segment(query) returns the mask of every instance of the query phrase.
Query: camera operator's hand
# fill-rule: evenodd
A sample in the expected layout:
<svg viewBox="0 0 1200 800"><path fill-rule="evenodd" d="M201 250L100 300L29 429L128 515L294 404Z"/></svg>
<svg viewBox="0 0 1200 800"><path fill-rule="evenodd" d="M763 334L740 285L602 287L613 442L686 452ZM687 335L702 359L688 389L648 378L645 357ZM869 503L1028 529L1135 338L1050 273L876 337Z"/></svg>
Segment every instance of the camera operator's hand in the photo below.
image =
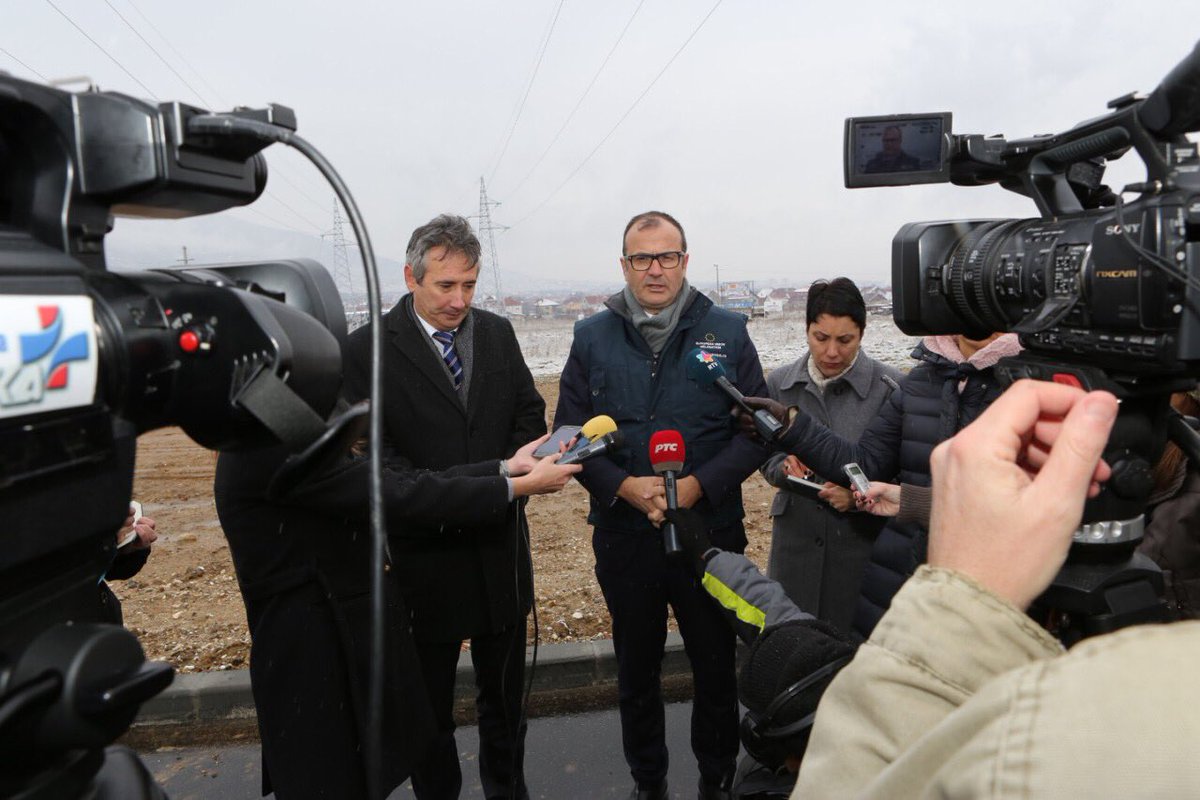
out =
<svg viewBox="0 0 1200 800"><path fill-rule="evenodd" d="M582 470L582 465L578 464L559 465L555 463L561 458L561 454L554 454L538 460L527 474L511 478L514 497L518 497L558 492L569 482L572 476Z"/></svg>
<svg viewBox="0 0 1200 800"><path fill-rule="evenodd" d="M788 423L788 414L787 407L776 401L769 398L751 397L745 397L745 403L754 410L764 409L773 416L786 427ZM738 408L735 408L738 426L741 432L746 434L758 441L762 440L758 433L753 416Z"/></svg>
<svg viewBox="0 0 1200 800"><path fill-rule="evenodd" d="M665 520L674 523L684 550L688 557L688 562L698 575L703 575L707 558L718 550L712 546L708 536L708 525L704 515L692 509L665 510Z"/></svg>
<svg viewBox="0 0 1200 800"><path fill-rule="evenodd" d="M877 516L895 516L899 512L901 497L901 485L875 481L870 481L869 489L865 496L855 490L854 494L856 505L861 510Z"/></svg>
<svg viewBox="0 0 1200 800"><path fill-rule="evenodd" d="M1117 413L1117 400L1108 392L1090 392L1050 382L1023 380L1014 384L976 421L932 452L933 500L928 563L967 574L995 594L1024 609L1049 585L1065 560L1073 535L1081 520L1085 498L1099 492L1099 482L1107 480L1112 471L1100 458Z"/></svg>
<svg viewBox="0 0 1200 800"><path fill-rule="evenodd" d="M521 447L507 462L509 476L521 476L530 472L540 459L534 457L533 452L551 437L548 433Z"/></svg>

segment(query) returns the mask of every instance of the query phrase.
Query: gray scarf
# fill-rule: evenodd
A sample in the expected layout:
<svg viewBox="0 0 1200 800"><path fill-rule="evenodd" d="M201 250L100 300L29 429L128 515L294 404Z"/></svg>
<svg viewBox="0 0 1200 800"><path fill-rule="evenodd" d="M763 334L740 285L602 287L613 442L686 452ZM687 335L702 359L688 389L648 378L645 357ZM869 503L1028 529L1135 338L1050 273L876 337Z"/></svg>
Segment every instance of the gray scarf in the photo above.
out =
<svg viewBox="0 0 1200 800"><path fill-rule="evenodd" d="M648 314L639 303L628 285L623 290L624 299L630 313L632 323L646 341L654 355L659 354L677 325L682 312L687 305L692 291L685 277L676 299L672 304L653 315Z"/></svg>

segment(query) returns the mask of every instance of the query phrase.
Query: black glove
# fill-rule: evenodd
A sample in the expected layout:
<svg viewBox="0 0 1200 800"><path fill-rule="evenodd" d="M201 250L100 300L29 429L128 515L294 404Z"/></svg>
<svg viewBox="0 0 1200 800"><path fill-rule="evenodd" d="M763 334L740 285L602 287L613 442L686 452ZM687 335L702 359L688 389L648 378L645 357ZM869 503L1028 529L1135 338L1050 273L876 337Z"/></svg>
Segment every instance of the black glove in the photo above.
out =
<svg viewBox="0 0 1200 800"><path fill-rule="evenodd" d="M764 409L786 427L788 423L788 417L787 408L782 404L769 398L751 397L745 397L745 403L754 410ZM764 441L759 433L753 416L738 407L737 412L737 420L740 431L750 436L757 441Z"/></svg>
<svg viewBox="0 0 1200 800"><path fill-rule="evenodd" d="M675 525L680 541L687 556L687 561L699 575L703 575L707 560L720 551L711 544L708 535L708 524L705 516L694 509L670 509L664 512L666 519Z"/></svg>

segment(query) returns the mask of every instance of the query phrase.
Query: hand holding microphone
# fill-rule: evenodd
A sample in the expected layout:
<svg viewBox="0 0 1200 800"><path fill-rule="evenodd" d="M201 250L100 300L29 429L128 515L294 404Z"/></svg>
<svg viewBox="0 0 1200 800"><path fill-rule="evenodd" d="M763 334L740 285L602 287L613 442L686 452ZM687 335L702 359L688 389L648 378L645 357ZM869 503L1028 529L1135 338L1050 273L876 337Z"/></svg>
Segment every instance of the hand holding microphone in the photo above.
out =
<svg viewBox="0 0 1200 800"><path fill-rule="evenodd" d="M667 509L672 511L679 509L676 482L676 474L683 469L685 458L685 446L681 434L674 430L662 430L654 433L651 437L649 445L650 461L655 474L662 476ZM668 521L662 527L663 542L666 555L671 558L683 558L686 554L675 523Z"/></svg>
<svg viewBox="0 0 1200 800"><path fill-rule="evenodd" d="M728 380L724 367L712 354L695 347L687 356L687 372L689 377L704 385L714 385L729 397L740 410L739 421L744 431L748 426L740 421L743 417L747 419L752 433L765 442L774 441L785 428L786 409L776 403L782 411L777 413L775 408L768 408L749 401L760 401L764 398L747 398ZM767 399L766 403L775 403Z"/></svg>

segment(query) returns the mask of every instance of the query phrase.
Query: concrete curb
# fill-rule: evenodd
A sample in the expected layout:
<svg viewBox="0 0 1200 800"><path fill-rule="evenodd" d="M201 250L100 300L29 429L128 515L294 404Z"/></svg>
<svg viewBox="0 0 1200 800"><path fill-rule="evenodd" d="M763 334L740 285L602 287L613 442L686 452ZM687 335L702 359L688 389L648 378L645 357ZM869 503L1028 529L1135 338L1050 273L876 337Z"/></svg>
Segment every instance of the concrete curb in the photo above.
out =
<svg viewBox="0 0 1200 800"><path fill-rule="evenodd" d="M140 750L166 745L189 745L257 737L256 719L248 669L178 675L168 689L143 705L125 741ZM529 704L529 716L575 712L616 705L617 666L611 639L540 645ZM689 695L691 682L690 666L679 633L668 632L662 670L664 693L670 700ZM456 686L456 717L461 725L472 723L474 714L474 676L469 652L460 656ZM527 665L532 659L532 649L527 650Z"/></svg>

